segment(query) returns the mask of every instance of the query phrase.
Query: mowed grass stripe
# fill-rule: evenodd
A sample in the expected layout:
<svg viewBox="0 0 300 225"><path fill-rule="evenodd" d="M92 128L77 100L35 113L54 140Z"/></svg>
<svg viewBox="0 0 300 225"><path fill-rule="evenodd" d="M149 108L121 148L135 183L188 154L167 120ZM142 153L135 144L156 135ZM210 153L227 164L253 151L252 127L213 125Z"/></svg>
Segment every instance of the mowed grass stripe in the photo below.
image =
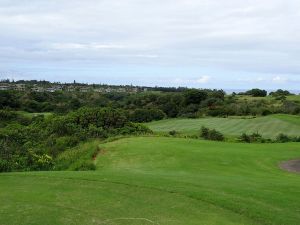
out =
<svg viewBox="0 0 300 225"><path fill-rule="evenodd" d="M244 133L249 133L257 132L267 138L275 138L279 133L283 133L292 136L300 136L300 116L284 115L270 115L272 116L261 117L249 119L235 118L210 118L188 119L170 119L146 123L153 131L160 132L167 132L173 130L189 134L195 134L200 131L201 127L204 126L216 129L228 136L238 136Z"/></svg>

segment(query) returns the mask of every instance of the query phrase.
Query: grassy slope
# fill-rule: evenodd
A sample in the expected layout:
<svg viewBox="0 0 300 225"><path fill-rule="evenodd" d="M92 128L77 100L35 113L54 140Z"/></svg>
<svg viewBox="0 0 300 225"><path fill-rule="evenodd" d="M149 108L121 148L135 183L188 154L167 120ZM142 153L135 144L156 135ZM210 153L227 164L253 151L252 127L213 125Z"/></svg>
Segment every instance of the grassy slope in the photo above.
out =
<svg viewBox="0 0 300 225"><path fill-rule="evenodd" d="M166 132L172 130L180 131L184 133L193 134L199 132L201 126L205 126L210 128L214 128L229 136L240 136L243 132L248 133L258 132L267 138L272 138L276 137L279 133L283 133L289 135L295 135L300 136L300 116L284 115L270 115L270 116L254 118L250 119L234 118L211 118L189 119L172 119L157 121L146 124L148 126L153 130L159 132Z"/></svg>
<svg viewBox="0 0 300 225"><path fill-rule="evenodd" d="M155 224L186 225L201 224L210 225L243 224L247 225L260 224L297 225L300 219L300 182L299 175L286 173L278 168L278 163L283 160L300 157L300 147L299 143L277 144L246 144L220 143L185 139L144 137L146 138L129 138L107 143L101 146L103 150L96 160L98 171L90 172L45 172L0 174L0 224L126 224L130 225Z"/></svg>

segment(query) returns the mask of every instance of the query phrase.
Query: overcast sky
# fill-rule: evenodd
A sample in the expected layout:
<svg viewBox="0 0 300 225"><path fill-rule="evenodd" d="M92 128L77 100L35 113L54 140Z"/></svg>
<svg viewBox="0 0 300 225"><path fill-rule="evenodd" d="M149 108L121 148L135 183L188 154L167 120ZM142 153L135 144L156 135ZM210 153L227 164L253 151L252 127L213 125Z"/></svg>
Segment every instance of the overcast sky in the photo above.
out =
<svg viewBox="0 0 300 225"><path fill-rule="evenodd" d="M146 0L0 0L0 78L29 79L41 79L66 82L75 80L80 82L97 83L172 86L180 86L218 88L248 88L257 87L269 89L277 88L300 89L300 0L294 0Z"/></svg>

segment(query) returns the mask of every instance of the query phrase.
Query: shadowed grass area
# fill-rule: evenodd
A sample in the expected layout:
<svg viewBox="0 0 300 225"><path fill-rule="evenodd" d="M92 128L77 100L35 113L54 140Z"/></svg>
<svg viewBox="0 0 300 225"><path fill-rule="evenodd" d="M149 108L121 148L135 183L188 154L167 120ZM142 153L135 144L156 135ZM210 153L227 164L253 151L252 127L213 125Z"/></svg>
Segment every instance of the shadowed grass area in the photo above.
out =
<svg viewBox="0 0 300 225"><path fill-rule="evenodd" d="M153 224L212 225L243 224L248 225L261 224L296 225L300 219L300 182L299 175L282 171L278 166L279 162L300 157L300 143L274 144L257 144L223 143L187 139L146 137L135 137L122 139L100 145L101 152L95 160L97 171L84 171L12 173L0 174L0 224L119 224L130 225Z"/></svg>
<svg viewBox="0 0 300 225"><path fill-rule="evenodd" d="M214 118L184 119L170 119L152 122L146 124L151 130L158 132L167 132L173 130L188 134L196 134L201 130L201 126L205 126L209 128L213 128L219 131L228 136L239 136L243 133L249 134L258 132L266 138L275 138L278 134L283 133L292 136L300 136L300 117L298 116L278 114L279 115L272 115L264 117L250 118Z"/></svg>

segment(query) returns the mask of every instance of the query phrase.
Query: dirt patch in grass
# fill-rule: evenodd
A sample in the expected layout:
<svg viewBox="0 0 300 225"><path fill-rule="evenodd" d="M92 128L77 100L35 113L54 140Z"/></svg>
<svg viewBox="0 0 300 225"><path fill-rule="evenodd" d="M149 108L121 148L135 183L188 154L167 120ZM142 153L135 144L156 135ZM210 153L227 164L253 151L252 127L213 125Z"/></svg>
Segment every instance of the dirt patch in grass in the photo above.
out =
<svg viewBox="0 0 300 225"><path fill-rule="evenodd" d="M293 172L300 173L300 159L295 159L297 160L292 160L286 161L280 164L280 167L284 170L291 172Z"/></svg>

